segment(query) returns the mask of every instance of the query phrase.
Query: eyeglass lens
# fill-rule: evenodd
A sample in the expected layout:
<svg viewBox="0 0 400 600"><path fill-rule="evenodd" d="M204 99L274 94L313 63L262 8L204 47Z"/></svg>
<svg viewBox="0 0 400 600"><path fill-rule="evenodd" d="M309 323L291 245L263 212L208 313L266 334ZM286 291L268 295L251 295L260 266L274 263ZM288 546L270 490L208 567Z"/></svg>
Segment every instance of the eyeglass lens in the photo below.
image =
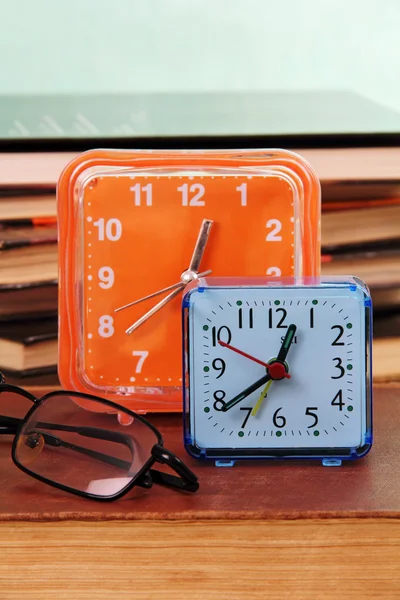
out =
<svg viewBox="0 0 400 600"><path fill-rule="evenodd" d="M59 395L55 394L47 398L34 410L18 436L15 447L15 460L31 472L54 482L81 492L89 493L101 497L114 496L128 486L150 458L152 448L158 441L156 433L142 421L121 410L120 420L115 413L109 414L104 411L106 405L95 400L84 400L85 409L81 407L81 399L72 395Z"/></svg>

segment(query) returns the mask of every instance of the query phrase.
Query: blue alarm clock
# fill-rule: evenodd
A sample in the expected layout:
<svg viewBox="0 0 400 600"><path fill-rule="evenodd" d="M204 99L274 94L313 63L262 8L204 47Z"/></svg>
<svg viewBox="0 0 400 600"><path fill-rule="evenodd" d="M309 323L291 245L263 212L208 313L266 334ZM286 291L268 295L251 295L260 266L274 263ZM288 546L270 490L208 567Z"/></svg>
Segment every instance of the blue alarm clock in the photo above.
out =
<svg viewBox="0 0 400 600"><path fill-rule="evenodd" d="M206 278L195 281L185 295L183 303L184 339L184 378L185 448L194 457L214 460L217 465L233 465L237 459L297 458L322 460L324 465L340 465L342 461L360 458L368 452L372 444L372 400L371 367L372 304L369 291L364 282L356 278L309 280L298 281L278 278L271 280Z"/></svg>

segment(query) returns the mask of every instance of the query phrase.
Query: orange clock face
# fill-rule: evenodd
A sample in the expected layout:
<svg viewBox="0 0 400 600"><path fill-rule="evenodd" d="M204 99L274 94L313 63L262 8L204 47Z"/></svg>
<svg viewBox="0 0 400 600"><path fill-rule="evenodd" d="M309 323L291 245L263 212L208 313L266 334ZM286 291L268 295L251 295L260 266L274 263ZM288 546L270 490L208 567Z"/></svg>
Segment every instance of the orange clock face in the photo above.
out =
<svg viewBox="0 0 400 600"><path fill-rule="evenodd" d="M61 317L70 320L75 336L63 350L60 338L61 368L72 370L68 360L75 360L73 386L83 391L105 395L137 410L159 410L158 400L166 399L168 409L181 410L180 388L182 384L181 300L184 284L200 274L211 271L213 276L292 276L301 272L303 241L298 233L303 205L298 189L286 171L264 167L235 169L227 167L174 166L118 170L107 168L84 174L75 181L74 194L77 210L74 223L71 223L64 251L75 255L69 263L69 275L62 280L71 287L67 291L61 289Z"/></svg>

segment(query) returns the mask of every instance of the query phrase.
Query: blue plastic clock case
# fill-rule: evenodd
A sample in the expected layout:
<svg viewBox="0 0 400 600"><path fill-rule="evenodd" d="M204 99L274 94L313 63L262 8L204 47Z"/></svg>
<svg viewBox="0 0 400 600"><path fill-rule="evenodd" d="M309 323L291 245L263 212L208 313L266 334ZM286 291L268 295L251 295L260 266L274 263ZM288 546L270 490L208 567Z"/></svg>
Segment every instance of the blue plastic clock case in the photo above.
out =
<svg viewBox="0 0 400 600"><path fill-rule="evenodd" d="M188 453L198 459L214 461L218 466L229 466L242 459L317 459L327 466L339 466L344 461L357 459L366 455L372 446L372 379L371 375L372 321L372 304L368 286L358 278L348 276L339 278L203 278L189 285L183 299L183 376L184 444ZM268 394L262 395L263 385L253 388L264 381L267 370L261 363L272 363L283 345L288 326L297 330L285 361L288 373L282 381L268 381Z"/></svg>

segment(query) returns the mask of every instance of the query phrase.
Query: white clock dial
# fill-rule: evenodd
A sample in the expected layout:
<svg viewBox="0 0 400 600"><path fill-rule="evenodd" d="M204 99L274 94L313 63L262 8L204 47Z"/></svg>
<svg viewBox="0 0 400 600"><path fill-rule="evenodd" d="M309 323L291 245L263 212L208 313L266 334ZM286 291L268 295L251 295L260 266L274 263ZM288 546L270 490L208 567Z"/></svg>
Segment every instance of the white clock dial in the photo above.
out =
<svg viewBox="0 0 400 600"><path fill-rule="evenodd" d="M199 449L296 449L300 449L355 448L362 446L366 423L366 382L365 295L359 287L333 287L206 288L189 294L190 307L188 327L189 343L189 427L193 445ZM272 380L265 399L259 399L266 382L228 410L221 410L234 398L268 373L265 367L224 345L219 344L219 340L266 363L277 357L288 327L293 324L296 328L295 336L290 346L286 359L290 379Z"/></svg>

